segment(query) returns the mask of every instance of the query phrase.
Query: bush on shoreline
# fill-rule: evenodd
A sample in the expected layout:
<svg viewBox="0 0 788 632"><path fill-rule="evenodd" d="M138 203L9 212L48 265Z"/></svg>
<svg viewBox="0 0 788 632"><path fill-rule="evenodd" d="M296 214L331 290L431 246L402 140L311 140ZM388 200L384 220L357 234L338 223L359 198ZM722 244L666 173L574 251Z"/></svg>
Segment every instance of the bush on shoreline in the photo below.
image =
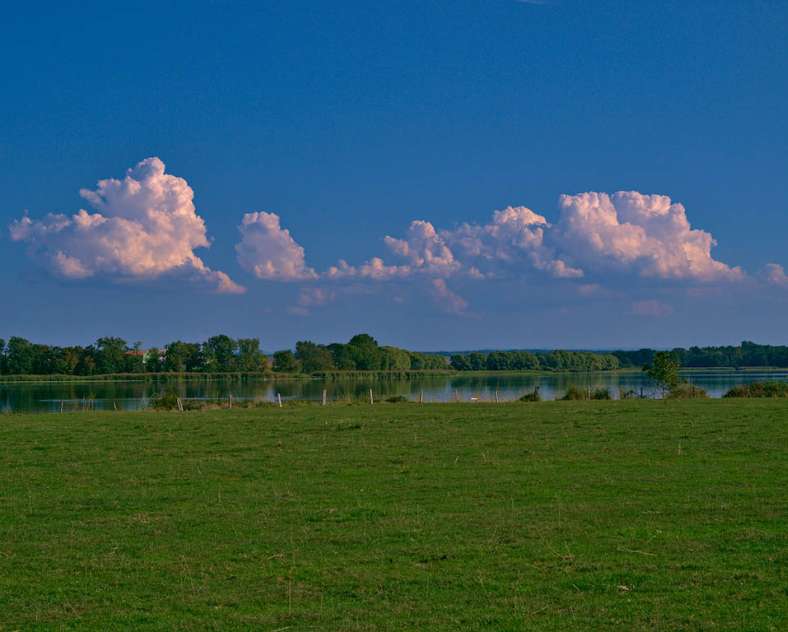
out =
<svg viewBox="0 0 788 632"><path fill-rule="evenodd" d="M561 401L572 401L595 400L611 400L612 398L611 394L608 388L597 388L592 391L586 387L586 389L573 385L571 385L565 394L561 399Z"/></svg>
<svg viewBox="0 0 788 632"><path fill-rule="evenodd" d="M708 394L704 389L687 383L680 383L669 390L665 397L667 399L708 399Z"/></svg>
<svg viewBox="0 0 788 632"><path fill-rule="evenodd" d="M730 389L723 397L726 398L784 398L788 397L788 382L756 382L754 383L736 386Z"/></svg>

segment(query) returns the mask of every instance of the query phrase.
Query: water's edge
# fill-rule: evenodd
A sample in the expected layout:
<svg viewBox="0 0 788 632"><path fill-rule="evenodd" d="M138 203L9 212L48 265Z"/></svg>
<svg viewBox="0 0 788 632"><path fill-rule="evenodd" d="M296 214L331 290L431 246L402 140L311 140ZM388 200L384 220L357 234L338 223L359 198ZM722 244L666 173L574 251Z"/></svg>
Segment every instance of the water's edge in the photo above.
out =
<svg viewBox="0 0 788 632"><path fill-rule="evenodd" d="M557 399L571 386L587 389L608 389L614 399L627 392L638 397L659 397L660 389L639 370L619 370L606 372L546 373L471 372L463 373L425 373L391 377L357 374L343 378L334 376L324 379L308 376L288 377L272 376L167 376L154 379L82 381L61 381L0 383L0 412L54 412L89 409L102 410L137 410L148 406L151 399L164 392L173 392L183 399L216 401L229 400L275 401L280 396L283 401L292 400L321 401L325 390L327 401L368 401L370 388L376 401L398 396L413 401L511 401L537 389L543 399ZM788 370L746 370L686 370L683 377L692 384L706 390L711 397L720 397L733 386L760 381L788 381Z"/></svg>

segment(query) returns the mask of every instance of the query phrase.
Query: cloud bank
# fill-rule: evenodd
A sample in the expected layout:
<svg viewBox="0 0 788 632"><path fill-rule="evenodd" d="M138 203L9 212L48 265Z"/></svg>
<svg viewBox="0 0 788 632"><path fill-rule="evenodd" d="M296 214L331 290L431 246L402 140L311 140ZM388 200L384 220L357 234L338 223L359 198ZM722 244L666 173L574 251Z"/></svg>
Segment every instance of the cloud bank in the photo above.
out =
<svg viewBox="0 0 788 632"><path fill-rule="evenodd" d="M610 194L593 192L560 196L560 219L554 224L527 207L510 207L495 212L486 224L464 223L455 228L438 230L427 220L412 221L403 238L387 236L383 240L391 256L400 260L392 263L378 256L356 267L342 260L326 272L325 277L332 279L361 278L381 281L422 275L433 278L465 277L478 279L527 276L541 273L557 279L604 278L614 272L638 277L701 283L738 281L745 277L743 270L714 259L711 252L716 243L710 233L692 227L683 206L662 195L645 195L631 190Z"/></svg>
<svg viewBox="0 0 788 632"><path fill-rule="evenodd" d="M165 165L159 158L153 157L142 161L128 171L123 180L109 179L99 181L96 190L81 190L80 194L97 212L91 213L83 209L73 215L49 214L40 220L33 220L26 216L10 224L11 240L27 243L29 256L57 276L66 279L102 278L115 281L130 282L173 277L209 287L220 293L241 293L245 289L231 280L225 272L211 270L195 253L193 249L210 246L204 221L196 212L193 202L193 190L184 179L165 173Z"/></svg>
<svg viewBox="0 0 788 632"><path fill-rule="evenodd" d="M420 279L434 299L447 311L457 313L467 310L467 301L449 286L486 280L505 279L530 282L550 278L572 284L582 296L598 295L603 288L615 286L618 278L662 280L693 285L729 283L745 279L744 271L714 258L712 251L716 242L710 233L691 226L684 206L666 196L624 191L611 194L594 192L560 196L558 218L554 221L522 205L494 211L486 223L465 222L441 229L425 218L412 221L401 236L383 236L384 252L356 265L341 259L321 274L307 264L305 252L274 212L244 213L239 229L241 237L235 248L239 267L264 281L345 283L345 289L357 282L385 282ZM167 278L203 285L221 293L242 293L244 289L223 272L210 269L194 252L210 245L203 219L195 211L193 190L185 180L165 172L164 162L153 156L130 168L123 179L100 180L95 190L80 191L94 211L80 210L73 215L51 214L37 220L25 216L9 225L12 240L27 244L29 256L62 279L101 278L122 283ZM336 292L322 283L301 293L295 308L303 313L334 300ZM788 287L788 276L780 265L770 264L763 269L762 279L773 286ZM653 300L632 304L631 312L638 315L665 316L668 308Z"/></svg>
<svg viewBox="0 0 788 632"><path fill-rule="evenodd" d="M413 220L402 237L385 236L383 242L389 254L374 257L356 266L342 259L323 274L322 278L334 281L350 279L380 281L426 278L433 296L447 311L460 312L467 308L467 302L448 287L447 279L535 279L539 277L568 280L584 280L578 291L590 288L597 290L612 282L611 276L661 280L690 284L731 283L747 278L743 270L715 259L711 253L716 242L710 233L691 226L685 208L664 195L648 195L633 191L623 191L612 194L591 192L559 197L559 218L555 223L526 207L509 207L494 212L487 224L463 223L453 228L439 229L425 219ZM633 304L632 314L664 317L671 309L653 300ZM786 276L781 267L773 263L765 270L770 283L786 285Z"/></svg>

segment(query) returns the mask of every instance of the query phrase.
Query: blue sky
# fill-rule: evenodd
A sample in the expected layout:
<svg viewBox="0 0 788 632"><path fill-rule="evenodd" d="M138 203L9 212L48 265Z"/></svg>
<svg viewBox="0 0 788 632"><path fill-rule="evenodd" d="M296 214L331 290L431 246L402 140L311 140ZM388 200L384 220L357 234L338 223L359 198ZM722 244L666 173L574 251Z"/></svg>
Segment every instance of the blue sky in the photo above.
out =
<svg viewBox="0 0 788 632"><path fill-rule="evenodd" d="M384 342L428 350L485 347L617 347L734 343L744 338L784 344L788 306L788 124L788 4L784 2L465 1L439 2L216 2L57 2L5 8L0 31L0 69L4 87L0 107L0 297L0 337L18 335L53 343L86 343L109 333L155 345L175 338L198 339L220 332L260 337L266 350L290 346L298 339L335 340L366 330Z"/></svg>

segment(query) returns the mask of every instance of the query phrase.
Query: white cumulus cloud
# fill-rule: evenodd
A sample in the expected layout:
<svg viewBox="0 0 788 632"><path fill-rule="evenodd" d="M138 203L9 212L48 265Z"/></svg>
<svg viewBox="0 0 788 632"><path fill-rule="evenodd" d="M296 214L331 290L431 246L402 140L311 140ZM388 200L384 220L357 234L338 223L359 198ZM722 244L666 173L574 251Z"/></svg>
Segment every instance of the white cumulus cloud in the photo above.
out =
<svg viewBox="0 0 788 632"><path fill-rule="evenodd" d="M599 288L610 283L610 272L689 283L730 282L744 279L744 271L715 259L711 250L716 244L711 234L691 226L684 207L663 195L646 195L631 190L610 194L592 192L560 196L560 215L555 223L525 206L509 207L494 212L487 223L463 223L453 228L437 229L429 220L412 221L404 237L385 236L384 241L392 256L401 260L396 264L377 256L356 267L342 260L323 275L332 280L359 278L382 281L420 276L428 278L434 296L456 306L452 311L465 310L465 301L449 290L445 280L458 275L480 280L499 278L535 277L540 274L558 279L583 280L584 288ZM639 315L666 316L671 307L651 301L633 304L632 312ZM768 271L773 283L784 284L785 275L781 268L773 264Z"/></svg>
<svg viewBox="0 0 788 632"><path fill-rule="evenodd" d="M631 190L611 194L590 192L577 195L564 195L560 197L561 217L551 236L552 240L562 252L564 257L583 266L602 270L613 268L635 271L642 276L666 279L681 279L699 281L738 280L745 276L740 268L729 266L712 258L711 249L716 243L711 234L691 227L683 206L662 195L645 195Z"/></svg>
<svg viewBox="0 0 788 632"><path fill-rule="evenodd" d="M306 265L304 249L293 238L288 230L281 227L279 216L275 213L255 212L245 214L239 229L243 238L236 246L238 262L245 269L261 279L281 281L297 281L314 279L318 277L317 273Z"/></svg>
<svg viewBox="0 0 788 632"><path fill-rule="evenodd" d="M50 214L39 220L33 220L26 216L10 224L11 240L27 243L29 255L57 276L67 279L104 278L114 281L139 281L171 276L205 284L222 293L239 293L245 291L223 272L211 270L194 252L194 248L210 246L203 219L197 214L193 201L193 191L185 179L165 173L165 164L159 158L153 157L142 161L128 171L123 180L109 179L99 181L96 190L81 190L80 194L97 212L79 210L75 215Z"/></svg>
<svg viewBox="0 0 788 632"><path fill-rule="evenodd" d="M406 237L400 240L386 235L384 242L391 251L408 261L412 270L442 276L448 276L459 270L461 266L460 262L456 260L453 253L446 243L444 238L438 233L430 222L420 220L416 220L410 223Z"/></svg>

